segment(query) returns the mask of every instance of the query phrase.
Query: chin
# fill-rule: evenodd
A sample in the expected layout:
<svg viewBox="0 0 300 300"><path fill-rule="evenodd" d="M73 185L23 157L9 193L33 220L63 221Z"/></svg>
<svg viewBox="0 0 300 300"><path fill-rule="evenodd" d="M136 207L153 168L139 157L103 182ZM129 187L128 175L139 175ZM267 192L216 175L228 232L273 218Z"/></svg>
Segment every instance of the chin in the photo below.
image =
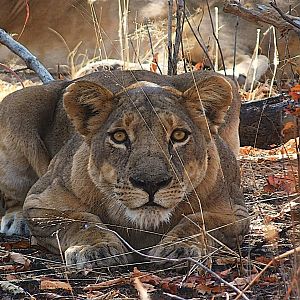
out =
<svg viewBox="0 0 300 300"><path fill-rule="evenodd" d="M125 212L125 216L128 221L133 224L133 228L136 228L146 230L154 230L158 228L160 226L165 223L169 223L170 219L172 215L172 209L159 207L154 207L146 206L139 208L135 209L131 209L127 208Z"/></svg>

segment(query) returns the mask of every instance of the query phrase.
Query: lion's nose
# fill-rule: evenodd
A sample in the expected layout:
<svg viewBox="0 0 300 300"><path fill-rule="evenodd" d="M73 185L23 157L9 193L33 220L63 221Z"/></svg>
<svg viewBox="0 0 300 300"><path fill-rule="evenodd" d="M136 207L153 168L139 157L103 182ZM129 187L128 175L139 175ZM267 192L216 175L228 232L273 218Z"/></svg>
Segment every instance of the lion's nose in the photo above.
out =
<svg viewBox="0 0 300 300"><path fill-rule="evenodd" d="M130 177L129 179L132 185L143 190L149 194L149 196L153 197L156 192L160 189L167 186L172 180L172 177L167 178L162 180L152 181L143 180L138 178Z"/></svg>

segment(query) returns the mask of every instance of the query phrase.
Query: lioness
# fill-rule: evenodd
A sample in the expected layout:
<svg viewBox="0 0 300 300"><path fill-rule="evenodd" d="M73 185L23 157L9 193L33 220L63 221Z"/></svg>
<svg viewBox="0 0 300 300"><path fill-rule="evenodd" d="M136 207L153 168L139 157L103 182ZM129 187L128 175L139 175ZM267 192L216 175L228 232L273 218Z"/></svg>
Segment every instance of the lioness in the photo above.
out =
<svg viewBox="0 0 300 300"><path fill-rule="evenodd" d="M90 263L100 267L134 260L122 242L111 230L115 231L134 248L147 250L151 255L173 258L199 256L213 248L219 241L231 247L241 241L248 229L248 216L240 186L240 173L234 153L238 146L239 100L235 84L225 77L212 72L188 73L172 77L159 75L146 71L103 71L69 82L55 82L45 85L26 88L9 95L0 105L0 188L6 195L8 210L2 220L1 231L7 233L26 233L26 223L22 220L21 207L25 197L24 216L32 233L40 244L55 253L62 249L68 265L85 266Z"/></svg>

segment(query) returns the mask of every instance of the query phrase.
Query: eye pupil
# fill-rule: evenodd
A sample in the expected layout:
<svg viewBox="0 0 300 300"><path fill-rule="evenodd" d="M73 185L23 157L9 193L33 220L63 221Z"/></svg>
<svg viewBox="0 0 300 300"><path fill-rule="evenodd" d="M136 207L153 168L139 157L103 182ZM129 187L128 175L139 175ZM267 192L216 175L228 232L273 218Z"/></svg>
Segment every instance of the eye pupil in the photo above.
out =
<svg viewBox="0 0 300 300"><path fill-rule="evenodd" d="M172 141L176 143L177 142L181 142L185 141L188 137L189 133L184 130L181 130L177 129L179 130L174 130L171 136Z"/></svg>
<svg viewBox="0 0 300 300"><path fill-rule="evenodd" d="M117 143L124 143L128 138L127 134L125 133L127 132L121 131L117 131L113 133L112 136L113 141Z"/></svg>

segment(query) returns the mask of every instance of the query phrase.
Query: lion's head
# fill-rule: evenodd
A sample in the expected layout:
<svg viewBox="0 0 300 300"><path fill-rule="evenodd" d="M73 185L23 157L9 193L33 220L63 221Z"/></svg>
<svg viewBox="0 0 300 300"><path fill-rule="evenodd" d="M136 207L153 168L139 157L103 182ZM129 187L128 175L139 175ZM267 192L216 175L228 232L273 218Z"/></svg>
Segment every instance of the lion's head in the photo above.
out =
<svg viewBox="0 0 300 300"><path fill-rule="evenodd" d="M97 188L105 195L115 211L122 210L128 221L138 228L148 229L157 227L161 224L168 221L176 206L181 202L185 201L185 197L201 184L209 180L215 180L216 174L206 172L212 156L214 156L215 146L212 137L217 131L232 100L232 93L231 84L223 77L215 74L211 74L195 82L193 86L184 90L177 86L161 86L151 82L141 81L123 88L119 93L113 93L106 88L90 81L77 81L69 86L64 95L64 106L68 115L78 132L83 135L89 150L88 172L91 179Z"/></svg>

